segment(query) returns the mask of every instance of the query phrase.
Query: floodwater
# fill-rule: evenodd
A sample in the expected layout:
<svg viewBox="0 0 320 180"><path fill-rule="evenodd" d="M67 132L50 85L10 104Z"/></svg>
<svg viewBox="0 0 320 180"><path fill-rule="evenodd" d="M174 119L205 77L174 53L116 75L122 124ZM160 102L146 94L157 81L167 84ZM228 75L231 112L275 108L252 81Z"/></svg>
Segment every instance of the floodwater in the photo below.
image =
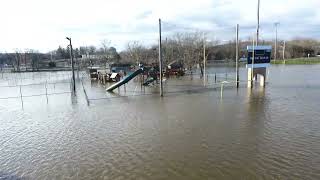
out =
<svg viewBox="0 0 320 180"><path fill-rule="evenodd" d="M214 73L218 71L217 82L234 79L234 69L229 67L209 68L206 88L198 76L188 76L176 79L169 79L164 83L165 97L159 98L157 85L141 88L138 80L131 82L113 93L107 93L102 85L83 79L83 84L78 82L76 97L70 93L70 86L61 74L60 78L54 73L42 77L41 83L49 82L53 84L22 86L23 104L21 101L19 84L26 84L39 81L38 76L27 74L2 78L0 82L0 157L0 179L148 179L320 179L320 65L293 66L273 66L269 68L268 81L264 89L256 85L252 90L246 88L246 83L242 83L238 91L232 83L225 86L222 98L219 83L214 83ZM245 81L246 71L242 67L240 79ZM84 94L83 86L87 93L88 102ZM221 72L227 72L226 78ZM4 97L20 97L7 99Z"/></svg>

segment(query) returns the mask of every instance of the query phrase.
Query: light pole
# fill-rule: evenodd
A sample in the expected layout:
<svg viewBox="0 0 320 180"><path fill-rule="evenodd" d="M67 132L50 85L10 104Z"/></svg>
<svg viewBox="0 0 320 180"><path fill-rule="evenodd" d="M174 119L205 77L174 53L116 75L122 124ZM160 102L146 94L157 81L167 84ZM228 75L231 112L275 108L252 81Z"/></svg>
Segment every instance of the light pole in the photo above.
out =
<svg viewBox="0 0 320 180"><path fill-rule="evenodd" d="M238 89L239 87L239 64L238 66L239 60L239 24L237 24L236 29L236 83Z"/></svg>
<svg viewBox="0 0 320 180"><path fill-rule="evenodd" d="M206 43L205 34L203 31L203 76L204 86L206 86Z"/></svg>
<svg viewBox="0 0 320 180"><path fill-rule="evenodd" d="M256 45L258 45L259 41L259 36L260 22L260 0L258 0L257 15L257 25L256 40Z"/></svg>
<svg viewBox="0 0 320 180"><path fill-rule="evenodd" d="M163 66L162 57L162 46L161 39L162 41L161 26L161 19L159 19L159 64L160 80L160 96L163 97L163 77L162 64Z"/></svg>
<svg viewBox="0 0 320 180"><path fill-rule="evenodd" d="M275 61L277 57L277 43L278 37L277 33L279 33L277 31L278 25L281 23L277 22L275 24L274 22L275 28L275 32L276 30L275 37L275 46L274 61Z"/></svg>
<svg viewBox="0 0 320 180"><path fill-rule="evenodd" d="M251 64L252 62L251 67L251 88L253 88L253 84L254 72L254 68L255 54L255 41L254 43L255 39L253 35L252 44L252 60Z"/></svg>
<svg viewBox="0 0 320 180"><path fill-rule="evenodd" d="M75 81L74 66L73 57L73 53L72 42L70 37L66 37L67 40L69 40L70 52L71 65L72 69L72 79L73 87L73 91L76 92Z"/></svg>

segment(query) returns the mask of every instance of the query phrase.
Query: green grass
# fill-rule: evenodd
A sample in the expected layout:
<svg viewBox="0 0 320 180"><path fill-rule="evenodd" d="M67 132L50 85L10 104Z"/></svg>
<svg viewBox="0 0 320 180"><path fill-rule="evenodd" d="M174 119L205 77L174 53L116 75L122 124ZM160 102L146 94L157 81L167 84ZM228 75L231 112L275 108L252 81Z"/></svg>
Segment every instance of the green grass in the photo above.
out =
<svg viewBox="0 0 320 180"><path fill-rule="evenodd" d="M274 61L275 60L271 60L271 64L320 64L320 58L318 57L315 57L311 58L304 58L288 59L284 60L286 61L282 60L278 60Z"/></svg>

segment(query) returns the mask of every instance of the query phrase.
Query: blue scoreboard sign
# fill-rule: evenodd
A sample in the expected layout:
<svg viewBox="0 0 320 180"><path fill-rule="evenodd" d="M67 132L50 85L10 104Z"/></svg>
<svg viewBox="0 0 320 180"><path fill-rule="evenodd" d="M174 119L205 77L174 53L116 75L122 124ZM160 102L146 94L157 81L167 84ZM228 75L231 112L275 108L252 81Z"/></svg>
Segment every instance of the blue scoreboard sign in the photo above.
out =
<svg viewBox="0 0 320 180"><path fill-rule="evenodd" d="M248 52L247 64L252 64L253 49L254 51L254 60L253 64L270 64L271 57L270 59L272 47L270 46L247 46L247 54Z"/></svg>

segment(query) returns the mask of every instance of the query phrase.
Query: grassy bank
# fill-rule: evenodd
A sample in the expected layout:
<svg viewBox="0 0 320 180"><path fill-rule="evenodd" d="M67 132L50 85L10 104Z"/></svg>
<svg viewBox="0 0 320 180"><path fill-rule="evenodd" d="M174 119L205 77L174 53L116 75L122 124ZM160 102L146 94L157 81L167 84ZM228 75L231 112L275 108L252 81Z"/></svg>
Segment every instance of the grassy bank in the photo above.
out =
<svg viewBox="0 0 320 180"><path fill-rule="evenodd" d="M277 60L275 61L271 60L271 64L320 64L320 58L318 57L314 57L316 58L304 58L288 59L284 60L286 61L282 60Z"/></svg>

